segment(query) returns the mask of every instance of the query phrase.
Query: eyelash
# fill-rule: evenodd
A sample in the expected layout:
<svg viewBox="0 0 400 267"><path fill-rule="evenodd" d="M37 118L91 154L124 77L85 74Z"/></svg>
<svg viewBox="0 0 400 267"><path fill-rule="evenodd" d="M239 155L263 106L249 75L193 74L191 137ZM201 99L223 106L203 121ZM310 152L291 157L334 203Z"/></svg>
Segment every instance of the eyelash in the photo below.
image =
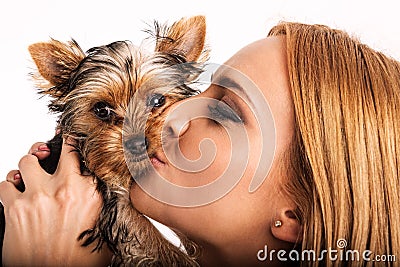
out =
<svg viewBox="0 0 400 267"><path fill-rule="evenodd" d="M241 118L234 112L232 108L227 108L229 107L225 102L219 101L219 102L225 104L222 106L218 104L214 107L210 105L208 105L208 108L210 112L211 118L214 118L219 120L224 121L228 120L237 123L241 123L243 122Z"/></svg>

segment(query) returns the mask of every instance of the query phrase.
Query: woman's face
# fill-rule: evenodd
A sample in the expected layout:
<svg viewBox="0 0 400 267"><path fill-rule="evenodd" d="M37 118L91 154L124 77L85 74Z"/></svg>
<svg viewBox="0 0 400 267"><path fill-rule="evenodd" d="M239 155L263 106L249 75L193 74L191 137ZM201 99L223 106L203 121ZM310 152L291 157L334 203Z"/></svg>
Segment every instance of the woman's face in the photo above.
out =
<svg viewBox="0 0 400 267"><path fill-rule="evenodd" d="M164 128L167 133L165 150L160 152L157 157L151 159L156 172L165 179L178 186L193 187L204 186L220 178L224 174L235 178L238 172L233 166L243 166L243 156L236 151L242 151L248 159L243 169L239 170L240 178L230 191L217 200L205 202L201 206L191 205L180 207L159 201L147 194L136 184L132 187L131 194L132 202L139 211L168 226L178 229L205 248L209 247L223 254L229 251L238 251L244 255L254 255L267 244L272 245L276 241L271 233L271 225L276 218L280 206L288 203L287 199L280 191L280 186L285 179L285 170L280 156L288 147L293 135L294 118L289 89L284 37L270 37L248 45L226 62L226 67L222 67L214 73L211 84L208 89L199 95L176 104L172 107ZM262 163L271 170L263 176L263 181L256 191L249 193L249 187L258 166L260 155L266 151ZM188 161L195 161L209 154L208 163L197 170L190 170L190 164L183 169L170 162L175 161L179 151ZM231 135L244 129L247 134L248 143L233 139ZM199 196L187 194L175 197L180 200L195 199ZM234 87L241 87L249 99L235 93L239 89ZM250 91L249 83L243 82L246 78L256 85ZM261 122L265 127L260 127L260 117L268 121ZM254 88L258 88L260 95L255 94ZM196 118L192 112L203 115ZM168 139L175 145L168 146ZM268 138L276 142L268 142ZM198 146L203 141L203 146ZM216 122L213 117L221 123Z"/></svg>

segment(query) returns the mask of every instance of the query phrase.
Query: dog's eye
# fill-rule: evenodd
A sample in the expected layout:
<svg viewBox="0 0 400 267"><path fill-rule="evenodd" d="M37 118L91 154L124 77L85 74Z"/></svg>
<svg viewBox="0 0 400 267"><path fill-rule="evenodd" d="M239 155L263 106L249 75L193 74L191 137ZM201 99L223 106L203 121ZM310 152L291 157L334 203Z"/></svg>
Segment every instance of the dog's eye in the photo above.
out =
<svg viewBox="0 0 400 267"><path fill-rule="evenodd" d="M149 107L153 107L157 108L163 106L165 103L165 96L164 96L161 94L156 93L156 94L151 95L148 99L147 104Z"/></svg>
<svg viewBox="0 0 400 267"><path fill-rule="evenodd" d="M103 102L98 102L94 105L93 110L94 112L97 117L102 120L108 120L110 119L113 112L112 110L107 103Z"/></svg>

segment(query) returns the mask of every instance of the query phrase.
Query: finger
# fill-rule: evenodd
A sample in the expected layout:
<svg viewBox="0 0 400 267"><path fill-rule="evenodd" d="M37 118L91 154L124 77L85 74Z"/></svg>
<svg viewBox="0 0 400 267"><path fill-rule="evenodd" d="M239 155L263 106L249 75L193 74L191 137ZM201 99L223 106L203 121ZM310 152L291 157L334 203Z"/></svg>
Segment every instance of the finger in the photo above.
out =
<svg viewBox="0 0 400 267"><path fill-rule="evenodd" d="M50 155L50 150L46 143L41 142L37 142L31 147L28 153L34 155L40 160L42 160L46 158Z"/></svg>
<svg viewBox="0 0 400 267"><path fill-rule="evenodd" d="M35 143L31 146L31 147L28 152L28 154L33 154L33 153L38 151L41 150L40 147L44 146L42 145L46 146L46 143L42 142L37 142Z"/></svg>
<svg viewBox="0 0 400 267"><path fill-rule="evenodd" d="M62 173L66 175L80 173L80 163L78 154L73 146L74 142L74 140L70 139L64 139L61 152L60 158L57 169L55 173L55 175Z"/></svg>
<svg viewBox="0 0 400 267"><path fill-rule="evenodd" d="M25 191L25 185L22 178L21 173L18 171L20 170L13 170L9 172L6 177L6 181L10 182L10 183L14 184L15 187L21 192Z"/></svg>
<svg viewBox="0 0 400 267"><path fill-rule="evenodd" d="M36 156L29 154L27 154L21 158L18 164L19 169L20 173L23 178L24 183L27 190L36 188L41 184L43 183L44 179L44 177L50 177L50 175L45 172L41 167L39 164L38 158Z"/></svg>
<svg viewBox="0 0 400 267"><path fill-rule="evenodd" d="M9 172L6 177L6 181L10 182L16 186L17 185L21 183L22 179L22 177L19 171L20 170L13 170Z"/></svg>
<svg viewBox="0 0 400 267"><path fill-rule="evenodd" d="M21 194L15 187L13 184L7 181L4 181L0 183L0 201L3 205L4 206L8 206L8 204L20 194Z"/></svg>

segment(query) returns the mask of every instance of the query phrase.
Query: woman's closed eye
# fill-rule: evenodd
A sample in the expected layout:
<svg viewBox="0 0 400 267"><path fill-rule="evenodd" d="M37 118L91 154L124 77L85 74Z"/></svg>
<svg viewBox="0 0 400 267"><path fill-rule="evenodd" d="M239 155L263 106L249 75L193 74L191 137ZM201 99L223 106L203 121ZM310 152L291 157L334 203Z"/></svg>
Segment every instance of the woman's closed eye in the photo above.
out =
<svg viewBox="0 0 400 267"><path fill-rule="evenodd" d="M209 105L208 104L208 108L210 112L211 119L214 119L218 121L231 121L237 123L241 123L243 122L239 115L226 103L223 101L218 101L218 102L215 106Z"/></svg>

